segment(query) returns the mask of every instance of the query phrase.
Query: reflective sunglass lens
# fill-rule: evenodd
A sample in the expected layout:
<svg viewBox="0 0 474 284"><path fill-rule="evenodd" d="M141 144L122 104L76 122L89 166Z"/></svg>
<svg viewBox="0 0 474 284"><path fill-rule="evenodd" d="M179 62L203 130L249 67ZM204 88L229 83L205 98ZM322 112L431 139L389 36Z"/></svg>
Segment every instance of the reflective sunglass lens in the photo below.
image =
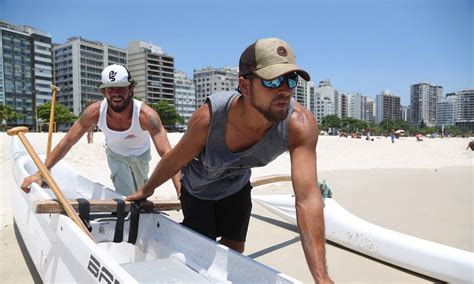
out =
<svg viewBox="0 0 474 284"><path fill-rule="evenodd" d="M298 80L298 75L296 74L291 74L286 77L288 87L291 89L293 89L297 86Z"/></svg>
<svg viewBox="0 0 474 284"><path fill-rule="evenodd" d="M263 85L268 88L272 89L276 89L280 87L286 79L287 83L287 84L290 89L294 89L297 85L298 81L298 75L296 74L290 74L292 75L285 76L281 76L275 79L271 80L261 80Z"/></svg>
<svg viewBox="0 0 474 284"><path fill-rule="evenodd" d="M298 78L294 79L295 78L288 78L287 83L289 88L292 89L296 87L297 86Z"/></svg>
<svg viewBox="0 0 474 284"><path fill-rule="evenodd" d="M278 77L278 78L271 80L262 80L263 85L268 88L275 89L280 87L284 79L282 78L284 77Z"/></svg>

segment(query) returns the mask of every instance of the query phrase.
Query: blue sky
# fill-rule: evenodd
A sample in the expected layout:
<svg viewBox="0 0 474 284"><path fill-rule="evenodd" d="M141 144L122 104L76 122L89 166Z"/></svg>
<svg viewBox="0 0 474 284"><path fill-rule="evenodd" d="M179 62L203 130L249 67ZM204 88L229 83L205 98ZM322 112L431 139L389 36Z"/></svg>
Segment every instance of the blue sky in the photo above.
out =
<svg viewBox="0 0 474 284"><path fill-rule="evenodd" d="M161 46L164 51L175 56L175 67L191 76L194 69L210 66L216 67L237 66L240 53L257 38L278 37L285 39L295 50L297 63L311 74L312 80L317 84L320 80L329 78L336 89L347 92L357 92L372 97L384 90L390 90L393 94L401 97L402 105L409 105L410 84L426 81L443 86L445 94L473 87L474 9L474 0L309 0L305 1L221 0L187 1L183 0L153 1L45 0L0 0L0 18L14 24L29 25L52 34L53 42L64 43L69 37L79 36L125 48L130 41L143 40Z"/></svg>

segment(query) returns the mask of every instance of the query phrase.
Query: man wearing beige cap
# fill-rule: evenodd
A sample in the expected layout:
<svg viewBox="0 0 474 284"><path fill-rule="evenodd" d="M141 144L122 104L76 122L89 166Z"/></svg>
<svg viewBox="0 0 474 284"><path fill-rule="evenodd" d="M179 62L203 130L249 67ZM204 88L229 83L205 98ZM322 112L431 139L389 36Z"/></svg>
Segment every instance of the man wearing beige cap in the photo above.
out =
<svg viewBox="0 0 474 284"><path fill-rule="evenodd" d="M225 92L212 95L191 117L186 133L175 147L161 159L147 183L127 200L139 200L152 195L155 189L182 168L182 185L180 198L184 217L183 224L188 227L214 240L220 237L219 242L239 252L243 252L251 210L250 182L251 168L266 165L284 152L289 151L291 158L292 178L296 199L297 220L303 247L309 268L315 280L321 283L331 281L326 270L323 209L322 198L317 184L316 151L318 132L316 120L311 113L292 98L292 90L297 86L298 78L310 79L309 74L295 64L294 53L286 42L276 38L260 39L245 49L241 56L239 66L239 85L238 92Z"/></svg>
<svg viewBox="0 0 474 284"><path fill-rule="evenodd" d="M157 113L147 105L133 98L133 91L136 84L125 67L121 65L114 64L108 66L103 70L101 79L102 83L99 88L105 100L89 105L63 138L48 156L45 162L46 167L50 169L65 156L68 152L88 130L97 125L104 134L106 151L108 164L111 171L111 177L116 191L123 195L130 195L138 188L143 185L148 177L150 156L150 136L160 156L162 156L171 149L166 132ZM29 191L28 187L33 182L42 183L42 177L39 172L24 179L21 187L25 192ZM177 174L172 178L178 193L180 186L179 175Z"/></svg>

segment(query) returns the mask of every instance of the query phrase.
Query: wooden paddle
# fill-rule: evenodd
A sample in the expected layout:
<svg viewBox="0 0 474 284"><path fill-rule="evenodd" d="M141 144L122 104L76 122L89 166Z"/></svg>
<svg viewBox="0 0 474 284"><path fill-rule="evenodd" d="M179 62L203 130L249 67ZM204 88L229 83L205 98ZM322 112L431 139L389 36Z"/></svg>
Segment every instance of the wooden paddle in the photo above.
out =
<svg viewBox="0 0 474 284"><path fill-rule="evenodd" d="M51 151L52 141L52 132L54 127L55 107L56 95L59 90L60 90L57 86L53 85L49 85L51 86L52 94L51 103L50 116L48 134L48 139L47 143L46 156L50 156L49 155Z"/></svg>
<svg viewBox="0 0 474 284"><path fill-rule="evenodd" d="M265 176L257 178L251 182L252 187L255 187L272 183L279 182L283 182L290 181L292 180L290 175L268 175L270 176Z"/></svg>
<svg viewBox="0 0 474 284"><path fill-rule="evenodd" d="M92 235L77 214L71 205L67 200L59 187L44 164L42 162L29 142L25 136L23 132L28 132L28 127L14 127L16 128L9 129L6 133L10 136L17 135L23 144L32 159L38 168L41 174L55 194L59 202L63 207L67 214L84 232L88 236L93 240L94 240Z"/></svg>

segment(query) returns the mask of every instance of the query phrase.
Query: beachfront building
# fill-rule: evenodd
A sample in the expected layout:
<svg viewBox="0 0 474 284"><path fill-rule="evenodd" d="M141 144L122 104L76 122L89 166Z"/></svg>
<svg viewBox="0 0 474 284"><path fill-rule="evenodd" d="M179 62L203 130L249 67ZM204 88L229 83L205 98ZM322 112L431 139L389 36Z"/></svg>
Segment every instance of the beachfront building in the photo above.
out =
<svg viewBox="0 0 474 284"><path fill-rule="evenodd" d="M457 105L455 125L465 129L474 130L474 89L467 89L469 90L464 90L460 92L457 92Z"/></svg>
<svg viewBox="0 0 474 284"><path fill-rule="evenodd" d="M320 96L324 98L328 98L330 101L334 103L335 101L335 91L332 86L330 79L320 80L318 87L316 91Z"/></svg>
<svg viewBox="0 0 474 284"><path fill-rule="evenodd" d="M193 75L193 80L195 88L196 103L196 107L201 106L205 101L207 97L213 94L224 91L235 91L238 86L238 67L226 67L220 68L206 67L199 70L194 70Z"/></svg>
<svg viewBox="0 0 474 284"><path fill-rule="evenodd" d="M97 41L88 40L79 36L69 38L65 44L53 44L54 60L56 85L61 89L57 96L57 101L71 110L76 115L80 115L90 102L100 101L104 98L98 89L101 82L101 74L103 69L110 64L120 64L126 66L127 61L126 50Z"/></svg>
<svg viewBox="0 0 474 284"><path fill-rule="evenodd" d="M354 118L360 120L366 121L367 111L366 112L367 102L367 97L362 95L361 93L353 93L348 96L349 98L349 110L348 117Z"/></svg>
<svg viewBox="0 0 474 284"><path fill-rule="evenodd" d="M410 104L411 112L410 123L416 126L420 126L422 122L428 127L432 127L436 125L436 116L437 102L442 99L443 87L426 82L423 82L411 85Z"/></svg>
<svg viewBox="0 0 474 284"><path fill-rule="evenodd" d="M144 41L134 41L129 43L127 48L128 64L128 69L132 77L137 83L137 85L134 91L135 97L149 104L156 103L160 101L165 101L172 105L175 103L174 66L174 56L164 53L161 47Z"/></svg>
<svg viewBox="0 0 474 284"><path fill-rule="evenodd" d="M367 97L366 108L366 114L365 121L370 124L374 125L376 120L375 117L376 111L376 107L375 103L373 99L369 97Z"/></svg>
<svg viewBox="0 0 474 284"><path fill-rule="evenodd" d="M402 106L401 109L401 119L407 122L411 121L410 120L410 106Z"/></svg>
<svg viewBox="0 0 474 284"><path fill-rule="evenodd" d="M441 99L437 104L436 119L436 125L439 126L446 126L455 125L455 121L457 112L457 97L456 93L446 94L446 98Z"/></svg>
<svg viewBox="0 0 474 284"><path fill-rule="evenodd" d="M335 113L339 118L343 118L348 117L349 110L349 106L348 97L346 93L336 90L335 89L334 100L335 109Z"/></svg>
<svg viewBox="0 0 474 284"><path fill-rule="evenodd" d="M176 71L174 79L175 89L175 105L177 113L184 119L184 124L176 126L179 128L186 128L187 125L192 114L196 109L195 90L194 85L192 79L188 78L184 72Z"/></svg>
<svg viewBox="0 0 474 284"><path fill-rule="evenodd" d="M316 117L316 101L317 103L316 96L316 89L313 82L311 81L310 80L309 95L309 109L314 116Z"/></svg>
<svg viewBox="0 0 474 284"><path fill-rule="evenodd" d="M23 118L14 122L9 122L9 126L23 125L36 130L37 117L36 112L37 107L51 100L51 90L50 86L53 82L52 66L51 37L48 33L44 32L32 27L15 25L0 20L0 104L10 106L15 112L23 114Z"/></svg>
<svg viewBox="0 0 474 284"><path fill-rule="evenodd" d="M320 81L318 86L315 90L315 102L316 110L315 114L318 121L321 121L324 116L336 114L335 97L335 91L332 87L330 80L329 79Z"/></svg>
<svg viewBox="0 0 474 284"><path fill-rule="evenodd" d="M389 90L385 90L376 96L376 118L375 122L378 124L384 120L401 120L401 112L400 97L392 95Z"/></svg>
<svg viewBox="0 0 474 284"><path fill-rule="evenodd" d="M316 95L316 117L318 122L321 122L324 117L328 115L332 115L335 113L334 109L334 105L329 99L329 98Z"/></svg>
<svg viewBox="0 0 474 284"><path fill-rule="evenodd" d="M314 113L315 105L315 90L313 82L300 79L298 82L297 86L293 91L293 96L295 99L297 101L303 106L313 113Z"/></svg>

